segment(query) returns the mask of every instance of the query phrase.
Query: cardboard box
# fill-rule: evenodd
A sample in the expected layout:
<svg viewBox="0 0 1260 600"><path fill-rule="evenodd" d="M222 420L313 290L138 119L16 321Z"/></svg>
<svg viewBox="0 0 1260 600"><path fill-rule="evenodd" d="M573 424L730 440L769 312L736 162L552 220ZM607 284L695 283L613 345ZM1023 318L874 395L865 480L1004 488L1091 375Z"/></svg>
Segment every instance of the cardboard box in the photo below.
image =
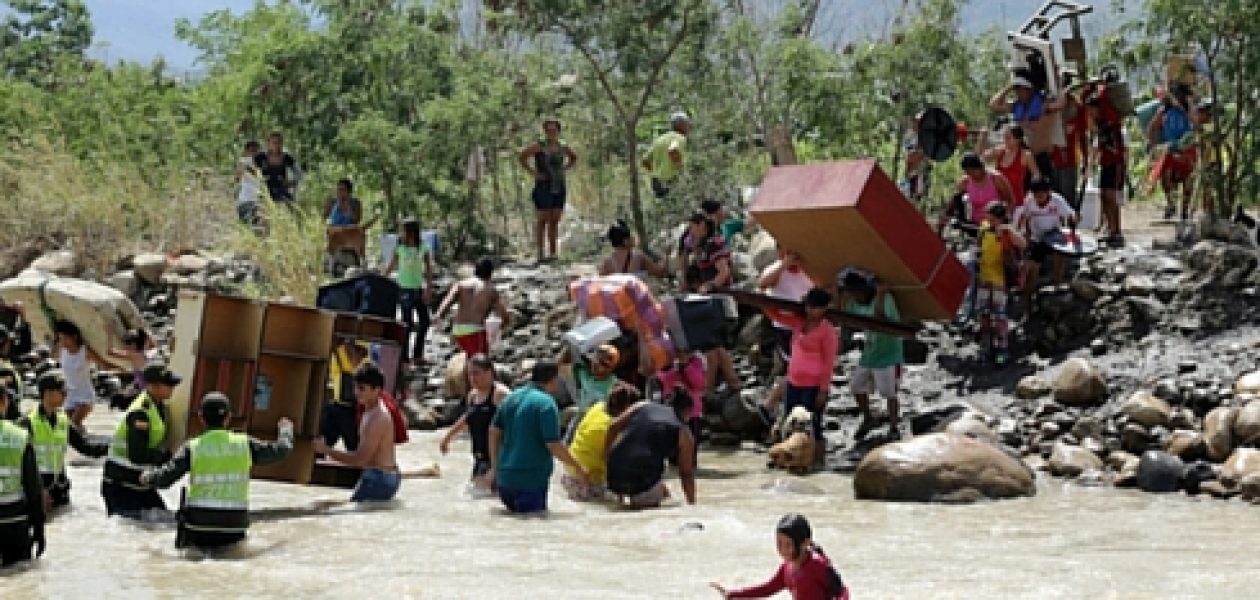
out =
<svg viewBox="0 0 1260 600"><path fill-rule="evenodd" d="M873 159L773 167L763 181L749 208L756 221L772 234L783 247L800 253L813 280L834 286L838 272L848 265L873 272L880 280L892 286L903 320L951 319L956 315L971 277L970 271L959 261Z"/></svg>

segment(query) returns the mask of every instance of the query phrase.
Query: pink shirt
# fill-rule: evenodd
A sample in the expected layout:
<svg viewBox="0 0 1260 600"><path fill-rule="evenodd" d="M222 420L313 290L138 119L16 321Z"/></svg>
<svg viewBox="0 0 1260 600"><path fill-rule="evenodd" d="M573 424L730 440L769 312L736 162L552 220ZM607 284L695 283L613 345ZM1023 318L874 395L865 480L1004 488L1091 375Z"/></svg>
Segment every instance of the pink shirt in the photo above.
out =
<svg viewBox="0 0 1260 600"><path fill-rule="evenodd" d="M978 225L982 221L986 213L987 206L992 202L1001 200L994 178L994 172L986 171L984 179L978 183L967 176L965 183L965 188L970 205L969 221Z"/></svg>
<svg viewBox="0 0 1260 600"><path fill-rule="evenodd" d="M803 388L818 387L829 387L839 346L837 333L833 325L825 319L807 332L803 331L804 318L798 314L784 311L773 311L773 317L793 330L792 352L788 367L787 380L793 387Z"/></svg>
<svg viewBox="0 0 1260 600"><path fill-rule="evenodd" d="M682 386L692 398L693 403L690 418L698 418L703 416L703 396L706 383L704 359L700 356L693 354L679 370L672 364L668 367L657 372L657 377L661 383L664 390L673 390L675 386Z"/></svg>

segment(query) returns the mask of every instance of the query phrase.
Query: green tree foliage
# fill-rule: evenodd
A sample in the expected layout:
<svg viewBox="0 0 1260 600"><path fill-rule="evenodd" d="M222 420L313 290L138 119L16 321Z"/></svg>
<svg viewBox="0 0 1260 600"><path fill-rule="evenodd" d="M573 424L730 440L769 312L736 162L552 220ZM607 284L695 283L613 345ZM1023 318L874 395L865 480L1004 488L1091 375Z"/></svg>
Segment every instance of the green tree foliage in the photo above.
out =
<svg viewBox="0 0 1260 600"><path fill-rule="evenodd" d="M1209 69L1206 86L1198 91L1201 96L1214 99L1218 110L1207 136L1209 142L1221 147L1224 160L1212 162L1200 161L1200 171L1206 185L1199 188L1219 199L1214 205L1219 215L1227 215L1240 198L1256 198L1260 193L1260 178L1255 169L1260 156L1260 136L1257 132L1257 74L1260 68L1260 4L1250 0L1146 0L1143 13L1111 38L1113 50L1127 67L1133 68L1142 65L1163 65L1172 54L1201 53Z"/></svg>
<svg viewBox="0 0 1260 600"><path fill-rule="evenodd" d="M92 41L93 27L86 7L81 0L7 0L0 3L0 8L7 8L9 13L0 24L0 73L41 84L59 61L67 58L81 59Z"/></svg>
<svg viewBox="0 0 1260 600"><path fill-rule="evenodd" d="M514 17L513 25L527 33L557 35L583 59L591 76L597 81L618 121L629 178L629 200L635 228L642 239L648 237L641 198L641 184L638 161L639 125L671 59L685 43L704 39L714 20L713 5L705 0L649 0L630 2L606 0L519 0L509 3ZM497 7L504 3L491 3Z"/></svg>

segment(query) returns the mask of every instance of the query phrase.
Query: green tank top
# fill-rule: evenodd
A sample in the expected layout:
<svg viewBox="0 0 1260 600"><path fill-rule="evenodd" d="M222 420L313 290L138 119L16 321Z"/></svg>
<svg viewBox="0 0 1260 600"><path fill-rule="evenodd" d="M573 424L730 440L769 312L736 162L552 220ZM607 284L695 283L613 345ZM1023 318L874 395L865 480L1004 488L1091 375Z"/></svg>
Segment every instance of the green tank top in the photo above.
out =
<svg viewBox="0 0 1260 600"><path fill-rule="evenodd" d="M424 259L428 251L427 247L423 243L415 247L400 244L396 247L397 267L397 281L400 288L412 290L424 288L426 263Z"/></svg>

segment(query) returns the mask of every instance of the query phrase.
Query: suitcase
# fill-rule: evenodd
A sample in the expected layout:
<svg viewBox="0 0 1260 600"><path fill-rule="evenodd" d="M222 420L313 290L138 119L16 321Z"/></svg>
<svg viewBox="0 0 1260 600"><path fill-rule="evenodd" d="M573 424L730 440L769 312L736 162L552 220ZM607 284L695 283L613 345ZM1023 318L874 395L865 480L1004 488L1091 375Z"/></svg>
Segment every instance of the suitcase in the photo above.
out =
<svg viewBox="0 0 1260 600"><path fill-rule="evenodd" d="M679 298L667 298L662 304L665 314L667 328L677 348L687 351L707 351L719 346L728 346L738 321L738 307L734 300L728 296L712 296L690 295Z"/></svg>

